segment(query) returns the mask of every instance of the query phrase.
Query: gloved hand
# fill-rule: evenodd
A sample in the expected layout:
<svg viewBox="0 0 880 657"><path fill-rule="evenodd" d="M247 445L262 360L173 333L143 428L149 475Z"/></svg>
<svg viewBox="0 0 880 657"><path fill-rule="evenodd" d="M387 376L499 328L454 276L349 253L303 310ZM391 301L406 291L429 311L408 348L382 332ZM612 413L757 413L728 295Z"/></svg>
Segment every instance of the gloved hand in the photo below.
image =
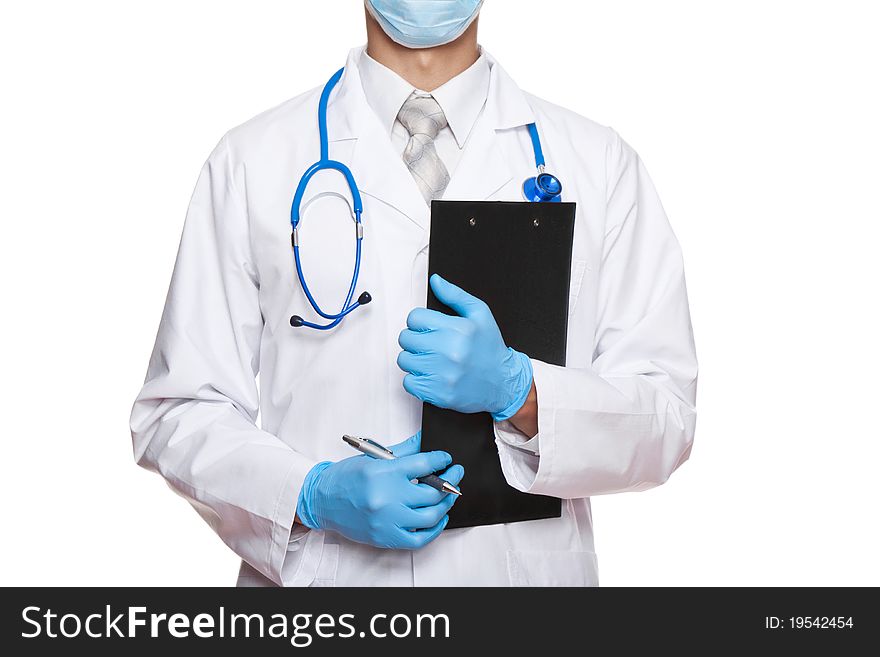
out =
<svg viewBox="0 0 880 657"><path fill-rule="evenodd" d="M458 317L423 308L413 309L407 319L407 328L400 333L399 343L403 350L396 359L399 367L407 373L402 386L412 395L433 405L467 413L488 411L496 421L509 419L523 406L531 387L533 374L529 357L506 346L491 311L484 302L435 274L429 281L436 298L458 313Z"/></svg>
<svg viewBox="0 0 880 657"><path fill-rule="evenodd" d="M421 434L417 433L409 439L390 448L399 459L389 461L358 455L336 462L320 462L307 473L297 504L297 514L301 522L312 529L333 530L352 540L382 548L419 549L432 541L442 532L448 521L448 512L458 497L411 481L449 466L452 460L448 453L440 451L420 453ZM456 486L465 474L461 465L453 465L440 476Z"/></svg>

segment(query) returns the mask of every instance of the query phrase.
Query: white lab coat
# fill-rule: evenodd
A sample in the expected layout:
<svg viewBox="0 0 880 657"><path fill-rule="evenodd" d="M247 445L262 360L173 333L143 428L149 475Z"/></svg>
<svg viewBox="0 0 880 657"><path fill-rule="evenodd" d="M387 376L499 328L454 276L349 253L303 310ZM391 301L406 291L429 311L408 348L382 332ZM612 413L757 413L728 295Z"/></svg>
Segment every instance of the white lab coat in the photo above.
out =
<svg viewBox="0 0 880 657"><path fill-rule="evenodd" d="M190 205L172 281L146 381L133 409L131 423L136 461L162 475L242 559L240 585L597 585L589 496L646 489L664 482L689 455L694 434L697 369L680 250L650 179L636 153L611 130L521 91L492 57L489 97L443 198L521 201L521 182L535 172L526 124L537 120L549 169L563 180L565 201L577 201L566 367L533 362L539 409L539 435L530 442L505 424L495 426L499 457L508 483L519 490L564 498L562 518L446 531L421 551L389 551L352 542L335 533L292 528L302 478L315 463L353 455L339 437L344 433L373 436L388 444L404 440L420 428L421 403L402 390L397 338L409 311L426 300L429 210L388 135L366 103L358 73L359 49L354 49L329 107L330 156L351 166L363 198L365 233L359 291L369 290L375 300L328 333L289 327L292 313L315 319L297 280L290 244L289 212L293 191L304 170L319 157L316 111L320 89L312 90L235 128L223 138L203 168ZM341 175L329 172L317 175L307 191L301 232L303 263L313 294L325 308L340 305L351 279L355 233L340 194L349 196Z"/></svg>

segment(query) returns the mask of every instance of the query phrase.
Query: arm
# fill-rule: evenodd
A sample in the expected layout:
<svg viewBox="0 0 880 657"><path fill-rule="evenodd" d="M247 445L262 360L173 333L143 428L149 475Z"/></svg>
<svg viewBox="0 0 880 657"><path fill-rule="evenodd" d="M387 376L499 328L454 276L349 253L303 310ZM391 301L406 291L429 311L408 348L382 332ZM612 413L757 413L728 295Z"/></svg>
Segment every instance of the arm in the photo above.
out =
<svg viewBox="0 0 880 657"><path fill-rule="evenodd" d="M509 421L520 434L529 439L535 437L538 432L538 411L537 390L533 380L530 386L529 392L523 405Z"/></svg>
<svg viewBox="0 0 880 657"><path fill-rule="evenodd" d="M694 434L697 367L680 250L647 172L636 154L616 136L608 149L608 181L606 227L599 281L596 336L584 335L579 339L594 340L593 362L590 368L566 368L533 361L536 414L526 403L522 417L510 421L523 434L517 441L506 426L497 425L498 443L504 474L511 485L523 491L569 498L649 488L664 482L689 455ZM537 427L527 421L536 415ZM535 427L538 436L528 441Z"/></svg>
<svg viewBox="0 0 880 657"><path fill-rule="evenodd" d="M304 478L316 461L295 451L277 437L259 429L255 424L259 403L255 378L258 368L262 318L246 212L237 188L228 143L223 139L203 168L189 207L175 268L146 380L132 410L131 425L135 458L140 465L161 474L175 491L186 499L229 547L260 572L278 584L285 583L282 573L295 514L296 500Z"/></svg>

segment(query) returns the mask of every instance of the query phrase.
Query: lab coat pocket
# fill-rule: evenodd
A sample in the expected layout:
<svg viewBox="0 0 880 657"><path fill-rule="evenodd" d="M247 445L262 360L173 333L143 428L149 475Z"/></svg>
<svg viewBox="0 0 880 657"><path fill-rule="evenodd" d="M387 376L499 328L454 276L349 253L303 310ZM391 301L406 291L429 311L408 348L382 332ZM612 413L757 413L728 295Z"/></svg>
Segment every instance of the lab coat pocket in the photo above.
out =
<svg viewBox="0 0 880 657"><path fill-rule="evenodd" d="M507 562L510 585L517 587L560 586L598 586L597 562L595 553L587 551L536 551L507 551Z"/></svg>
<svg viewBox="0 0 880 657"><path fill-rule="evenodd" d="M323 551L314 580L309 587L335 587L339 558L339 544L323 544Z"/></svg>
<svg viewBox="0 0 880 657"><path fill-rule="evenodd" d="M572 262L570 283L569 314L569 319L573 316L584 275L589 268L586 260L578 259L573 259Z"/></svg>

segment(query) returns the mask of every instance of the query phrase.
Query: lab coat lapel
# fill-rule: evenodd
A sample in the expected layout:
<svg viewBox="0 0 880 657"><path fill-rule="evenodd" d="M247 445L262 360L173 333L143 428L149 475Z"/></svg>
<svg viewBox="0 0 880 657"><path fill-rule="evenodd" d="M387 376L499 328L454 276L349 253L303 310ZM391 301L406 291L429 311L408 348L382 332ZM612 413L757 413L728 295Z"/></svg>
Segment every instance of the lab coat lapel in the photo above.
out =
<svg viewBox="0 0 880 657"><path fill-rule="evenodd" d="M489 88L486 105L467 140L462 157L443 196L443 200L487 200L506 185L513 177L511 158L514 154L506 154L501 147L498 132L521 127L533 121L533 114L522 92L491 55L484 48L483 53L488 60L491 68Z"/></svg>
<svg viewBox="0 0 880 657"><path fill-rule="evenodd" d="M508 160L501 151L494 126L481 117L477 122L470 136L458 165L443 195L442 200L484 200L489 198L512 178L512 172Z"/></svg>
<svg viewBox="0 0 880 657"><path fill-rule="evenodd" d="M338 95L331 98L328 110L328 121L331 157L336 152L345 153L361 194L365 196L365 225L369 225L370 217L367 209L372 199L393 207L412 222L424 230L428 227L429 209L399 154L394 151L390 138L369 106L364 93L358 69L358 62L363 48L355 48L349 55ZM345 149L339 142L355 140L349 149Z"/></svg>
<svg viewBox="0 0 880 657"><path fill-rule="evenodd" d="M377 118L371 111L364 123L374 125L367 125L362 129L353 153L352 166L362 194L393 207L422 229L428 229L429 209L412 176L399 154L395 152L388 134L382 128Z"/></svg>

